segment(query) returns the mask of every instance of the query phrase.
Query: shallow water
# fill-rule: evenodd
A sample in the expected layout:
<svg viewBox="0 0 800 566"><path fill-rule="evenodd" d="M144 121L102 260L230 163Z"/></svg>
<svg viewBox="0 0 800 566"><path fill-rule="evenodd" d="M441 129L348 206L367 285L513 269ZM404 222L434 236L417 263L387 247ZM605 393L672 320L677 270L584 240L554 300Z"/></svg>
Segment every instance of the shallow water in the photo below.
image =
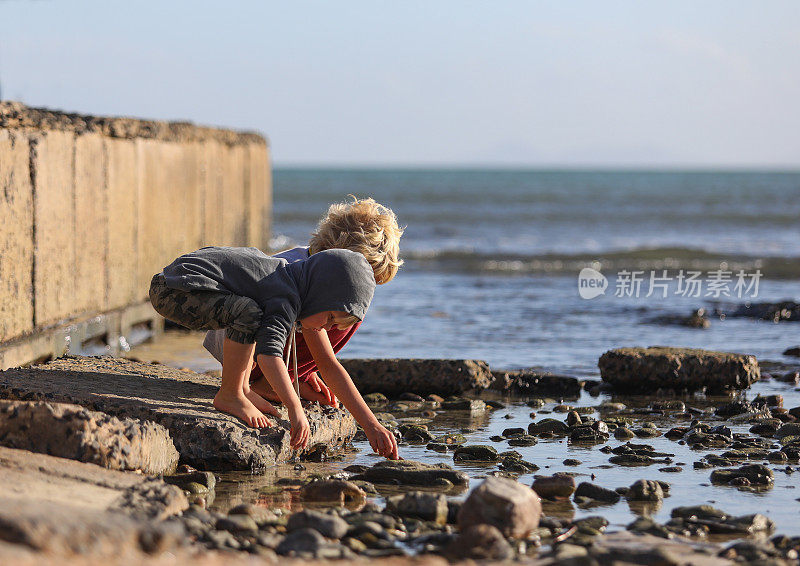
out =
<svg viewBox="0 0 800 566"><path fill-rule="evenodd" d="M576 482L589 481L610 489L630 485L638 479L663 480L671 484L670 495L659 508L649 510L657 522L668 521L672 508L689 505L710 504L736 516L762 512L776 523L776 533L800 536L800 468L795 464L788 466L795 473L786 473L787 465L766 464L775 472L775 485L767 491L753 492L710 484L711 469L694 470L692 464L706 454L725 451L710 449L697 451L666 438L634 439L630 442L653 445L657 451L675 454L671 464L629 467L608 464L609 455L599 451L602 446L616 447L624 442L612 438L606 443L589 447L570 445L566 439L540 439L537 445L529 447L510 447L506 441L494 443L489 439L510 427L526 427L531 421L547 417L564 420L565 413L548 413L562 399L550 399L542 409L532 409L525 404L526 399L491 396L506 403L506 408L475 415L459 411L442 411L427 424L433 435L462 431L469 444L491 444L499 451L513 449L519 451L525 460L537 464L541 468L536 474L549 475L560 470L577 474ZM343 454L341 460L322 463L303 462L305 470L297 472L291 464L276 466L260 476L242 472L220 474L213 507L224 510L244 502L291 509L303 507L297 496L297 487L275 486L277 478L303 478L311 474L334 475L350 464L372 464L380 459L371 452L367 442L354 442L355 452ZM199 337L197 333L169 332L161 341L135 348L130 354L142 360L157 359L176 366L213 369L220 366L203 359L203 352L198 351ZM601 514L610 521L610 529L622 529L637 516L623 498L618 504L581 509L569 502L545 503L545 513L561 518L578 518ZM472 486L489 472L498 469L496 464L481 465L453 463L452 453L436 453L420 445L402 444L400 451L402 458L432 463L446 463L469 473ZM758 395L782 394L786 408L800 406L800 389L774 380L758 382L743 394L751 399ZM576 407L596 407L605 401L622 402L630 408L647 406L653 397L629 397L604 394L594 398L583 391L579 399L563 401ZM631 415L634 424L652 420L662 433L673 427L690 421L666 415ZM683 397L688 407L702 408L722 404L727 398ZM732 425L727 421L704 417L711 424L726 424L736 433L747 433L751 424ZM680 473L659 472L658 468L679 465L683 469ZM533 482L534 474L519 475L519 481L528 485ZM397 489L377 486L382 496L397 493ZM580 467L567 466L562 463L567 458L581 460ZM418 413L393 413L401 421ZM458 499L465 497L466 491L449 496ZM531 420L530 411L536 411L536 418Z"/></svg>

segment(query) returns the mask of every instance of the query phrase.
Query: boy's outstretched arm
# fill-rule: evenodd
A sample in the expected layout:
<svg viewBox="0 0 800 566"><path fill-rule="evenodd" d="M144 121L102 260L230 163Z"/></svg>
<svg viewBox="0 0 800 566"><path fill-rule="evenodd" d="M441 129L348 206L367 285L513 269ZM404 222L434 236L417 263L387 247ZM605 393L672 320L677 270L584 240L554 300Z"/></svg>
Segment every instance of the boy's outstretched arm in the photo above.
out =
<svg viewBox="0 0 800 566"><path fill-rule="evenodd" d="M303 329L303 337L325 382L363 428L374 451L383 456L390 459L398 459L398 451L397 440L393 434L380 424L359 393L348 373L336 358L326 332L322 330Z"/></svg>
<svg viewBox="0 0 800 566"><path fill-rule="evenodd" d="M287 408L291 425L291 436L290 445L292 449L306 448L310 435L310 428L299 398L295 391L283 360L279 357L260 354L257 357L257 362L263 374L272 388Z"/></svg>

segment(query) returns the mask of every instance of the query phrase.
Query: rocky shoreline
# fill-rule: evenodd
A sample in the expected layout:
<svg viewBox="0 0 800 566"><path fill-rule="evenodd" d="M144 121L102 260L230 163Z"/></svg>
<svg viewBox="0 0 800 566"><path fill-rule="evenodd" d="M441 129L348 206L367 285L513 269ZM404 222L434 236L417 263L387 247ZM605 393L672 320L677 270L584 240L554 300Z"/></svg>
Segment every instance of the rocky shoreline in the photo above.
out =
<svg viewBox="0 0 800 566"><path fill-rule="evenodd" d="M776 474L790 474L800 462L800 407L785 408L779 395L748 400L739 397L702 409L676 398L648 398L642 406L607 401L595 407L563 402L591 389L594 395L609 385L535 371L493 372L488 366L455 360L396 363L390 389L365 396L378 417L407 445L452 458L453 465L406 460L344 466L335 473L314 473L314 462L329 458L362 435L345 411L309 407L314 444L274 487L298 503L290 509L243 502L226 509L214 504L219 478L209 470L261 470L293 458L286 445L286 425L259 434L210 409L214 377L123 359L67 357L43 365L0 371L0 462L0 556L18 563L78 563L100 559L110 563L159 563L166 558L200 564L331 560L376 561L387 564L443 564L465 560L514 561L529 564L798 564L800 536L782 536L768 517L707 505L673 505L668 522L655 521L654 514L672 494L670 482L647 479L647 468L679 472L686 464L646 439L663 438L701 452L691 467L707 471L709 484L753 493L774 488ZM619 488L592 481L595 475L545 470L544 463L525 459L517 449L561 441L606 455L609 466L642 468L644 478ZM487 423L492 412L505 410L507 403L480 391L503 391L507 399L526 400L531 416L528 427L508 427L488 444L469 443L464 434L436 422ZM600 513L575 518L561 508L601 509L621 501L626 502L635 518L624 530L608 532L609 522ZM358 380L374 382L389 362L360 362ZM708 379L719 381L719 373L740 374L741 366L720 364ZM403 389L428 373L439 375L418 391ZM673 426L666 430L648 418L667 417ZM486 470L476 477L463 472L462 465ZM750 427L747 435L730 430L744 422ZM430 383L446 383L447 390L432 391ZM653 368L664 362L654 356Z"/></svg>

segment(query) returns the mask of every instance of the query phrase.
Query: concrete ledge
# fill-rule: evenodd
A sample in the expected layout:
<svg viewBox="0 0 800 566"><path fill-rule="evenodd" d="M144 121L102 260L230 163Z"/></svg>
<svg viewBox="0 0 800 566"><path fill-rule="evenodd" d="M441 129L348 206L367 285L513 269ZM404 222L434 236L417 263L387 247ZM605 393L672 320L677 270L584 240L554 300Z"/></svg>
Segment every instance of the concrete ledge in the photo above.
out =
<svg viewBox="0 0 800 566"><path fill-rule="evenodd" d="M746 388L760 379L760 371L756 357L751 355L693 349L654 346L646 348L621 348L608 351L600 357L598 364L603 381L612 385L618 391L636 393L652 393L658 390L695 391L704 389L710 392L721 392Z"/></svg>
<svg viewBox="0 0 800 566"><path fill-rule="evenodd" d="M131 345L151 337L157 336L163 331L164 319L154 311L148 302L131 306L80 320L73 320L61 325L43 329L35 334L21 337L15 340L0 344L0 371L34 362L42 362L70 353L112 354L124 353Z"/></svg>
<svg viewBox="0 0 800 566"><path fill-rule="evenodd" d="M41 130L62 131L78 134L93 132L100 133L107 137L127 139L144 138L178 142L215 140L227 145L246 144L266 144L266 139L260 134L253 132L238 132L233 130L200 126L187 122L173 122L146 120L124 117L101 117L41 108L30 108L19 102L0 102L0 128L29 128Z"/></svg>
<svg viewBox="0 0 800 566"><path fill-rule="evenodd" d="M66 356L43 365L0 371L0 398L16 400L44 400L76 404L122 418L127 417L153 421L168 428L183 462L204 469L220 469L259 470L290 458L289 423L284 419L274 428L258 430L246 427L233 417L216 411L211 403L218 389L218 378L155 364L146 364L118 358ZM351 440L357 430L352 415L343 410L311 404L306 410L312 433L309 447L321 443L332 449L338 449Z"/></svg>

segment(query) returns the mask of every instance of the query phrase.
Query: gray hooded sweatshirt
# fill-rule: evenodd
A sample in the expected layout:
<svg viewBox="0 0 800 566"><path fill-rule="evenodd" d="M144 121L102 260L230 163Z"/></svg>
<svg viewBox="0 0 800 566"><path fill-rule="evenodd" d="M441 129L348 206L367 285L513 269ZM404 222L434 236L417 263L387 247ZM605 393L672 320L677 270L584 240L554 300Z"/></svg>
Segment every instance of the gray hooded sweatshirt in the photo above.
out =
<svg viewBox="0 0 800 566"><path fill-rule="evenodd" d="M256 248L218 247L206 247L180 257L163 269L167 287L186 291L201 290L226 292L251 298L263 309L262 323L256 334L256 354L282 357L285 343L292 326L298 320L325 311L343 311L363 320L374 293L375 283L373 271L362 254L342 249L332 249L316 253L306 259L289 264L286 260L268 256Z"/></svg>

